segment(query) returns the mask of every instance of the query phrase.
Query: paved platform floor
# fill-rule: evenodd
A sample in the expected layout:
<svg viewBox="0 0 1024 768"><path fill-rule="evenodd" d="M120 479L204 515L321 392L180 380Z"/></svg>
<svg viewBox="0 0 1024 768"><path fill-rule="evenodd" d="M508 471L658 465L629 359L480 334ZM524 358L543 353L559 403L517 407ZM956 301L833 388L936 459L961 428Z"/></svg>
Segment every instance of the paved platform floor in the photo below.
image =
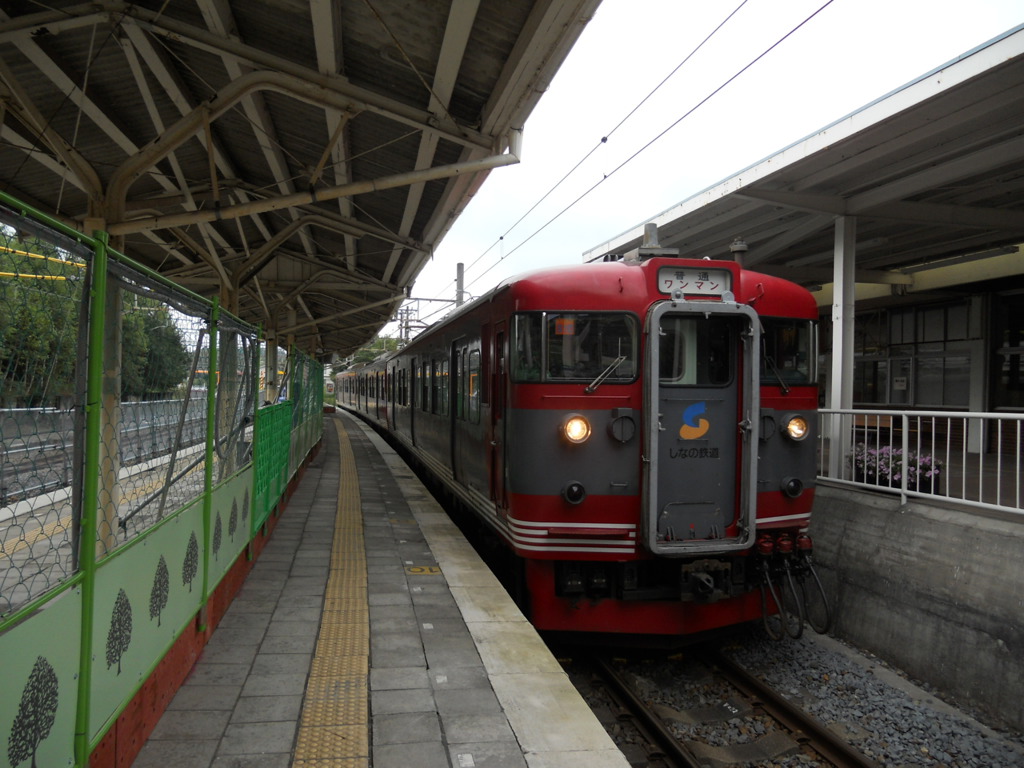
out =
<svg viewBox="0 0 1024 768"><path fill-rule="evenodd" d="M407 466L363 423L341 413L325 418L325 445L309 467L245 584L133 766L160 766L273 768L310 766L396 768L624 768L627 762L570 684L568 678L504 591Z"/></svg>

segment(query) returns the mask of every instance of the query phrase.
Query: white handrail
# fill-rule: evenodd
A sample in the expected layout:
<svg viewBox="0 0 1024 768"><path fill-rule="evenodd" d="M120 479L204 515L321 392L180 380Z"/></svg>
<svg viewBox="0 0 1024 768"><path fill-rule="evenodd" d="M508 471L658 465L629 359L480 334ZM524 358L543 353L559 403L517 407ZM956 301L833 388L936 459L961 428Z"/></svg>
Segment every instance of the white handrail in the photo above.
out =
<svg viewBox="0 0 1024 768"><path fill-rule="evenodd" d="M973 506L1011 512L1024 512L1024 413L952 411L944 410L914 411L858 409L820 409L822 429L819 439L819 479L901 495L903 503L909 498L940 497Z"/></svg>

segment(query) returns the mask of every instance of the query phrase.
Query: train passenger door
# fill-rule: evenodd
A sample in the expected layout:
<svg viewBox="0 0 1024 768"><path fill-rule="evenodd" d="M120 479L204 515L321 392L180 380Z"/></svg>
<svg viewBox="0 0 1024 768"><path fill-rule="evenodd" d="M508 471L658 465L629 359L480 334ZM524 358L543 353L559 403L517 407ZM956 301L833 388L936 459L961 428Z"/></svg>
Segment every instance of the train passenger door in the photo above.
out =
<svg viewBox="0 0 1024 768"><path fill-rule="evenodd" d="M752 308L731 302L678 301L658 303L648 315L645 398L645 467L642 527L645 545L652 552L663 555L688 555L723 552L746 548L753 542L756 507L756 456L759 398L758 365L760 324Z"/></svg>
<svg viewBox="0 0 1024 768"><path fill-rule="evenodd" d="M490 467L489 471L491 496L500 512L507 509L505 481L505 416L507 385L506 363L507 359L506 336L504 322L496 323L493 339L491 374L492 379L491 394Z"/></svg>
<svg viewBox="0 0 1024 768"><path fill-rule="evenodd" d="M408 402L409 424L409 437L412 444L415 445L416 408L418 407L420 395L419 389L421 380L418 358L412 357L409 362Z"/></svg>
<svg viewBox="0 0 1024 768"><path fill-rule="evenodd" d="M460 396L461 382L463 377L462 362L462 348L457 341L450 346L449 383L450 463L453 479L461 481L461 441L459 437L459 422L461 418L460 408L462 404Z"/></svg>

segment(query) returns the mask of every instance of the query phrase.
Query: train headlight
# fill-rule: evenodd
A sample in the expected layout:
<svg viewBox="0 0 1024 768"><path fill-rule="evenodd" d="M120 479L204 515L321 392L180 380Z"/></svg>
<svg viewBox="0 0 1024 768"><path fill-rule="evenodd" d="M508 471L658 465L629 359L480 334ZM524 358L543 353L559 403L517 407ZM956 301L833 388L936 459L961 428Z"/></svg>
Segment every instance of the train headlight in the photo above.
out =
<svg viewBox="0 0 1024 768"><path fill-rule="evenodd" d="M787 418L785 429L785 434L791 439L795 441L800 441L807 437L809 433L809 426L807 421L804 417L797 415L793 415Z"/></svg>
<svg viewBox="0 0 1024 768"><path fill-rule="evenodd" d="M588 420L583 416L579 414L571 414L562 422L562 432L565 438L570 442L576 444L581 444L587 441L591 434L591 426Z"/></svg>

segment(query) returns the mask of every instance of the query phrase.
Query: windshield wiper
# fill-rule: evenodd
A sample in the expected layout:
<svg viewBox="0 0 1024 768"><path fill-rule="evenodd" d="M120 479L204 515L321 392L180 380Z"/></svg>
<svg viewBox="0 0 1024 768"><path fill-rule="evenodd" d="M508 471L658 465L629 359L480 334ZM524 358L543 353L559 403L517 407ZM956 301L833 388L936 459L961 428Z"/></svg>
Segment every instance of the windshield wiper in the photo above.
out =
<svg viewBox="0 0 1024 768"><path fill-rule="evenodd" d="M584 390L586 394L591 394L617 369L619 365L626 360L626 356L620 355L600 374Z"/></svg>
<svg viewBox="0 0 1024 768"><path fill-rule="evenodd" d="M787 395L790 389L785 382L772 356L765 356L765 362L778 381L783 395Z"/></svg>

